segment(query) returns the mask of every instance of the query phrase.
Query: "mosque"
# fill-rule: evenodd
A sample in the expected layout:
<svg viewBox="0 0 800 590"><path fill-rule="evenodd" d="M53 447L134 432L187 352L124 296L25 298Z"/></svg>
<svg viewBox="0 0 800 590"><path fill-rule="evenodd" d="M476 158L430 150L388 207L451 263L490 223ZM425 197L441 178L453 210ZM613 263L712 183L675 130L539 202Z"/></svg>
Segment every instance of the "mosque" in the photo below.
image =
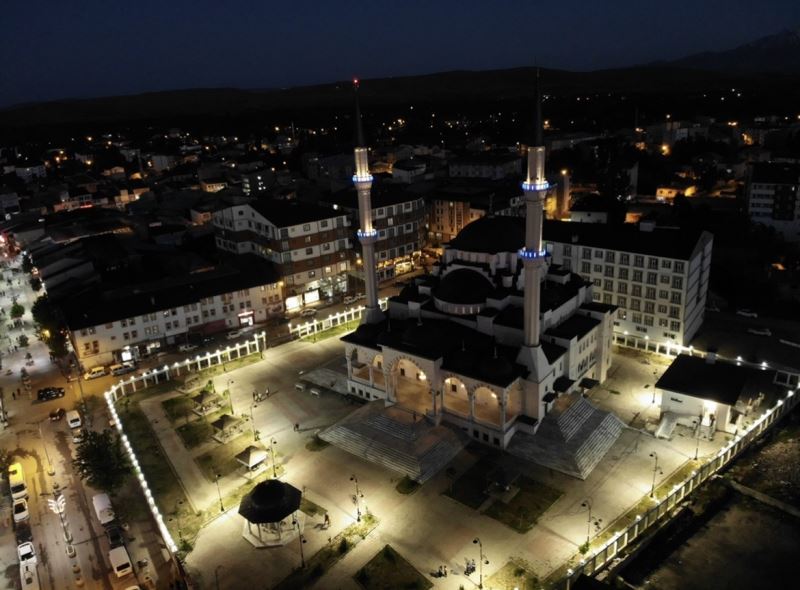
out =
<svg viewBox="0 0 800 590"><path fill-rule="evenodd" d="M322 433L322 438L368 460L385 465L423 482L447 464L469 439L580 478L586 478L619 436L623 425L614 415L598 410L581 394L605 380L612 360L613 317L617 306L592 301L592 284L553 262L542 246L543 205L549 185L545 176L545 150L542 139L541 106L537 77L536 124L527 159L527 179L523 182L525 217L487 216L468 224L445 248L442 258L429 275L418 278L390 300L385 313L378 305L374 258L376 233L372 226L370 196L371 183L356 91L357 148L354 181L359 197L360 227L358 234L363 250L366 289L366 308L360 327L344 337L349 393L371 402Z"/></svg>

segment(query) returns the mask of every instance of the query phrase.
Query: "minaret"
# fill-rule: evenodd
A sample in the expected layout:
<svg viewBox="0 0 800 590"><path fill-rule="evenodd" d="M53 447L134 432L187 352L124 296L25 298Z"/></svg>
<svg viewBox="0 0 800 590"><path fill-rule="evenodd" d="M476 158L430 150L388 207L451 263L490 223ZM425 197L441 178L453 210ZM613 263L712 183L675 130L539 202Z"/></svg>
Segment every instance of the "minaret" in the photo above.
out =
<svg viewBox="0 0 800 590"><path fill-rule="evenodd" d="M368 150L365 143L358 95L359 83L357 79L353 81L355 98L356 142L354 151L355 163L355 172L353 179L358 195L360 229L356 232L362 247L363 266L366 295L366 308L362 318L362 323L378 323L384 318L378 303L376 269L375 271L375 243L377 239L378 233L372 226L371 189L373 178L369 172L368 155Z"/></svg>
<svg viewBox="0 0 800 590"><path fill-rule="evenodd" d="M541 282L546 269L545 257L546 253L542 248L542 225L544 203L549 185L545 176L545 151L542 134L541 99L539 83L539 72L537 68L536 81L536 105L533 140L528 150L528 163L526 180L522 184L524 195L526 215L525 247L518 252L518 257L523 260L524 276L524 342L517 360L532 372L528 380L539 381L547 367L547 362L540 345L540 294Z"/></svg>

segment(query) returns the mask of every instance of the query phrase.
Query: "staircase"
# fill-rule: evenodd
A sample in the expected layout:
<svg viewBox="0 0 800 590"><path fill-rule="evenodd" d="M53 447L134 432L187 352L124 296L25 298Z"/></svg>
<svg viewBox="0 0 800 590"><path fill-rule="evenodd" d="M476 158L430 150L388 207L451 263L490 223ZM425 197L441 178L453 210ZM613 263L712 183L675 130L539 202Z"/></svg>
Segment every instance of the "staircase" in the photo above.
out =
<svg viewBox="0 0 800 590"><path fill-rule="evenodd" d="M508 448L511 454L581 479L586 479L616 441L625 425L614 414L599 410L579 394L560 397L555 403L553 410L544 418L535 435L519 431L514 436Z"/></svg>
<svg viewBox="0 0 800 590"><path fill-rule="evenodd" d="M445 426L437 426L400 408L386 406L380 400L365 405L322 432L320 438L354 455L407 476L422 484L440 471L460 452L466 443L466 436Z"/></svg>
<svg viewBox="0 0 800 590"><path fill-rule="evenodd" d="M664 412L661 419L655 434L656 438L667 439L671 439L673 433L678 421L678 415L673 412Z"/></svg>

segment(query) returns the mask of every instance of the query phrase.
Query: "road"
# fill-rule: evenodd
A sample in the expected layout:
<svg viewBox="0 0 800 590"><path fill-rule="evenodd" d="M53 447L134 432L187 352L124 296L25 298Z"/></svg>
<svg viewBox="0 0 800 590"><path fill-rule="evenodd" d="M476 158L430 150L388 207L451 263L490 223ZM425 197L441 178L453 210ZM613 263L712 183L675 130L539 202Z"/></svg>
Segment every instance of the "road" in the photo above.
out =
<svg viewBox="0 0 800 590"><path fill-rule="evenodd" d="M3 370L0 374L0 385L7 424L0 427L0 448L9 458L22 464L29 490L29 521L38 558L38 572L42 588L56 590L81 586L106 590L127 588L137 582L143 587L169 587L171 574L153 523L146 519L130 523L125 533L128 549L136 570L135 576L118 579L110 571L107 556L109 548L107 539L93 512L91 498L96 493L75 476L72 467L74 448L72 434L64 419L53 423L49 418L50 411L61 406L67 410L78 406L80 391L76 383L68 384L57 366L50 362L48 349L35 337L30 309L37 296L30 288L24 276L4 268L0 281L0 307L8 312L15 298L25 309L21 327L12 329L6 324L7 315L2 317ZM0 502L5 517L0 525L0 565L6 573L0 581L0 588L18 588L19 580L14 527L11 523L11 501L8 493L4 493ZM89 414L84 417L87 425L98 429L109 422L99 396L104 384L97 383L83 390L88 400L97 400L88 404ZM56 486L67 500L64 515L75 552L74 558L67 557L67 546L59 516L49 509L47 500L53 498ZM37 389L47 386L62 386L68 391L64 398L44 402L35 401ZM24 366L31 376L31 396L23 391L19 372ZM29 337L30 346L14 351L12 347L22 333ZM30 353L34 364L26 366L26 353ZM138 501L144 506L146 502L140 492ZM131 477L128 486L135 486L136 482Z"/></svg>

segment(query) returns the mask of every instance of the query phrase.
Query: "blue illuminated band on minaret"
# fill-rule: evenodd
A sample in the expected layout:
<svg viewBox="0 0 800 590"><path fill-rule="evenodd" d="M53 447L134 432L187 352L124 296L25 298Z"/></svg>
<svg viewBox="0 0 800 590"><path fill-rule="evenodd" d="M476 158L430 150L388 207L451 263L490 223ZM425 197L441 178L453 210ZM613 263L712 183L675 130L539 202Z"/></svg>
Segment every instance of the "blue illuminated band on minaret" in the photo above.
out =
<svg viewBox="0 0 800 590"><path fill-rule="evenodd" d="M369 171L368 156L368 151L364 137L358 93L359 83L357 79L353 81L355 100L355 112L356 134L354 154L355 162L355 172L353 180L358 196L360 229L356 233L362 247L364 279L365 283L365 311L362 317L362 323L376 323L382 320L383 316L378 303L377 281L375 259L375 243L378 237L378 233L372 225L371 189L373 178Z"/></svg>

